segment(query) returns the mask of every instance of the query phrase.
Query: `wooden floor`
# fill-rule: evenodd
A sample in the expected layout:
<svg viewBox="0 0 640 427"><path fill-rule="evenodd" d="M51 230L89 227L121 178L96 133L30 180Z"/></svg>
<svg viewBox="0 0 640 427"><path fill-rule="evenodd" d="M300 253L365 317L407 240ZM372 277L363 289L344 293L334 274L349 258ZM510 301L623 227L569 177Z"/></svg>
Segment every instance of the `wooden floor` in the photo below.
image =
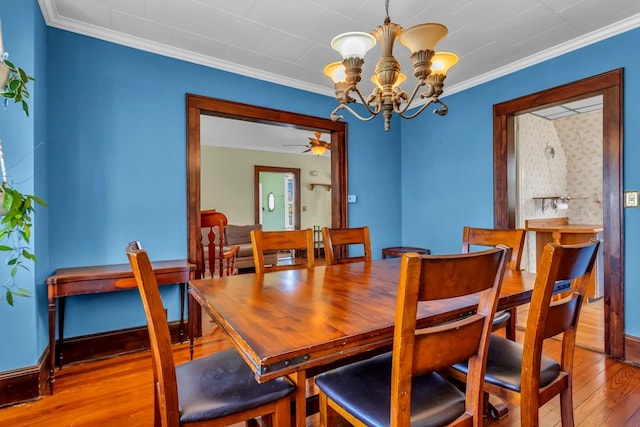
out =
<svg viewBox="0 0 640 427"><path fill-rule="evenodd" d="M576 340L576 345L580 347L600 352L604 352L604 298L592 302L583 304L581 311ZM518 308L517 321L517 328L522 331L525 328L529 305L527 304Z"/></svg>
<svg viewBox="0 0 640 427"><path fill-rule="evenodd" d="M152 427L152 385L151 362L149 352L139 352L99 361L67 366L56 374L55 395L44 397L37 401L0 409L0 427L42 426L51 427L61 426L88 427L105 426ZM603 354L579 348L576 352L575 365L574 399L575 417L578 426L615 427L628 426L640 426L640 368L607 358ZM203 324L204 338L196 343L195 358L230 347L223 333L205 320ZM541 426L560 426L559 404L557 396L541 409ZM491 426L508 427L519 427L519 408L510 404L510 414L501 420L488 422ZM175 358L178 363L188 360L188 343L175 345ZM552 356L556 356L560 345L551 341L544 350ZM308 418L308 426L318 426L318 415ZM518 338L522 340L522 332L518 332Z"/></svg>

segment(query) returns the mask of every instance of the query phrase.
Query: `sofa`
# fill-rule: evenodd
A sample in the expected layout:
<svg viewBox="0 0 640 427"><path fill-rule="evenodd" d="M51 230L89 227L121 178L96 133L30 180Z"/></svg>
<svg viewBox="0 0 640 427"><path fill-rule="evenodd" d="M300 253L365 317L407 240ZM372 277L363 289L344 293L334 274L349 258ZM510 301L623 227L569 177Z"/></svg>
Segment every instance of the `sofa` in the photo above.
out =
<svg viewBox="0 0 640 427"><path fill-rule="evenodd" d="M224 232L223 251L229 250L232 246L237 245L240 247L236 257L235 266L238 270L254 268L253 252L250 233L255 229L259 230L262 228L261 224L241 225L227 224L224 228ZM207 230L203 229L202 239L204 247L205 265L208 265L208 239L206 235ZM277 253L265 253L265 264L277 264ZM219 250L219 239L218 226L214 227L216 250L216 258L218 258ZM219 276L218 271L219 265L216 261L214 275Z"/></svg>

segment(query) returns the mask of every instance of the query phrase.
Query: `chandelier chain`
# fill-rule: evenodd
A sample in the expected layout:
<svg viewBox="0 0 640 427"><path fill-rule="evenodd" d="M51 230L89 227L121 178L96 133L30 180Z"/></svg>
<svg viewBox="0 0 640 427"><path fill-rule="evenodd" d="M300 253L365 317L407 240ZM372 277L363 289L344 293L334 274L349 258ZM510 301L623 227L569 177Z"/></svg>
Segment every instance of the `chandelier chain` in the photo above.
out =
<svg viewBox="0 0 640 427"><path fill-rule="evenodd" d="M385 0L385 4L386 18L389 19L390 19L389 14L389 0Z"/></svg>

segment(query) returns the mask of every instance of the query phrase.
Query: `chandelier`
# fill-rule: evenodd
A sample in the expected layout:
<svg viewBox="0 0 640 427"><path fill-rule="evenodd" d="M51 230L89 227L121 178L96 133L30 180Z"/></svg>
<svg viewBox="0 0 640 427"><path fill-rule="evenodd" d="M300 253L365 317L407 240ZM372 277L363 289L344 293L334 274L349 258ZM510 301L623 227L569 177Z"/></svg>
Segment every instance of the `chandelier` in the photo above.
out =
<svg viewBox="0 0 640 427"><path fill-rule="evenodd" d="M343 56L343 60L329 64L324 69L324 73L333 80L337 100L339 104L331 113L331 118L334 122L344 118L336 113L344 108L360 120L369 121L382 112L385 130L389 131L391 117L394 112L403 118L410 119L417 116L431 104L440 104L440 109L436 108L433 112L442 116L447 114L448 108L439 98L443 92L444 82L448 70L458 62L458 56L449 52L435 52L435 45L447 35L448 30L444 25L436 23L424 23L405 29L391 21L388 12L389 0L385 0L386 17L383 24L370 33L350 32L335 36L330 45ZM376 45L376 40L381 43L382 55L377 64L371 80L376 86L366 101L356 84L360 83L365 54ZM410 96L400 86L406 79L400 68L400 64L393 55L393 46L396 38L410 51L413 64L413 74L419 80ZM364 118L347 104L357 102L350 94L354 92L370 114ZM420 100L429 99L415 113L405 114L421 88Z"/></svg>

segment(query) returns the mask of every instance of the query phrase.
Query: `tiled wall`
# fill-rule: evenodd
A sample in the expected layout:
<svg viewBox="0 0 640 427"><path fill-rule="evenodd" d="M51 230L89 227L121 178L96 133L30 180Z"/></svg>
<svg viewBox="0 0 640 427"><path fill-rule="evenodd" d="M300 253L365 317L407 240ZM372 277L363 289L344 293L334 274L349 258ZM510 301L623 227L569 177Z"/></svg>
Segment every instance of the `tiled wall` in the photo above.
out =
<svg viewBox="0 0 640 427"><path fill-rule="evenodd" d="M551 121L531 114L516 117L519 192L518 190L518 214L516 220L519 227L523 227L526 219L553 217L568 217L570 223L591 224L602 224L602 117L601 110ZM528 233L522 267L530 271L535 271L535 233ZM551 196L571 196L568 209L560 210L547 205L549 201L545 201L545 208L543 212L543 201L532 199L536 197ZM548 147L553 147L553 156Z"/></svg>

